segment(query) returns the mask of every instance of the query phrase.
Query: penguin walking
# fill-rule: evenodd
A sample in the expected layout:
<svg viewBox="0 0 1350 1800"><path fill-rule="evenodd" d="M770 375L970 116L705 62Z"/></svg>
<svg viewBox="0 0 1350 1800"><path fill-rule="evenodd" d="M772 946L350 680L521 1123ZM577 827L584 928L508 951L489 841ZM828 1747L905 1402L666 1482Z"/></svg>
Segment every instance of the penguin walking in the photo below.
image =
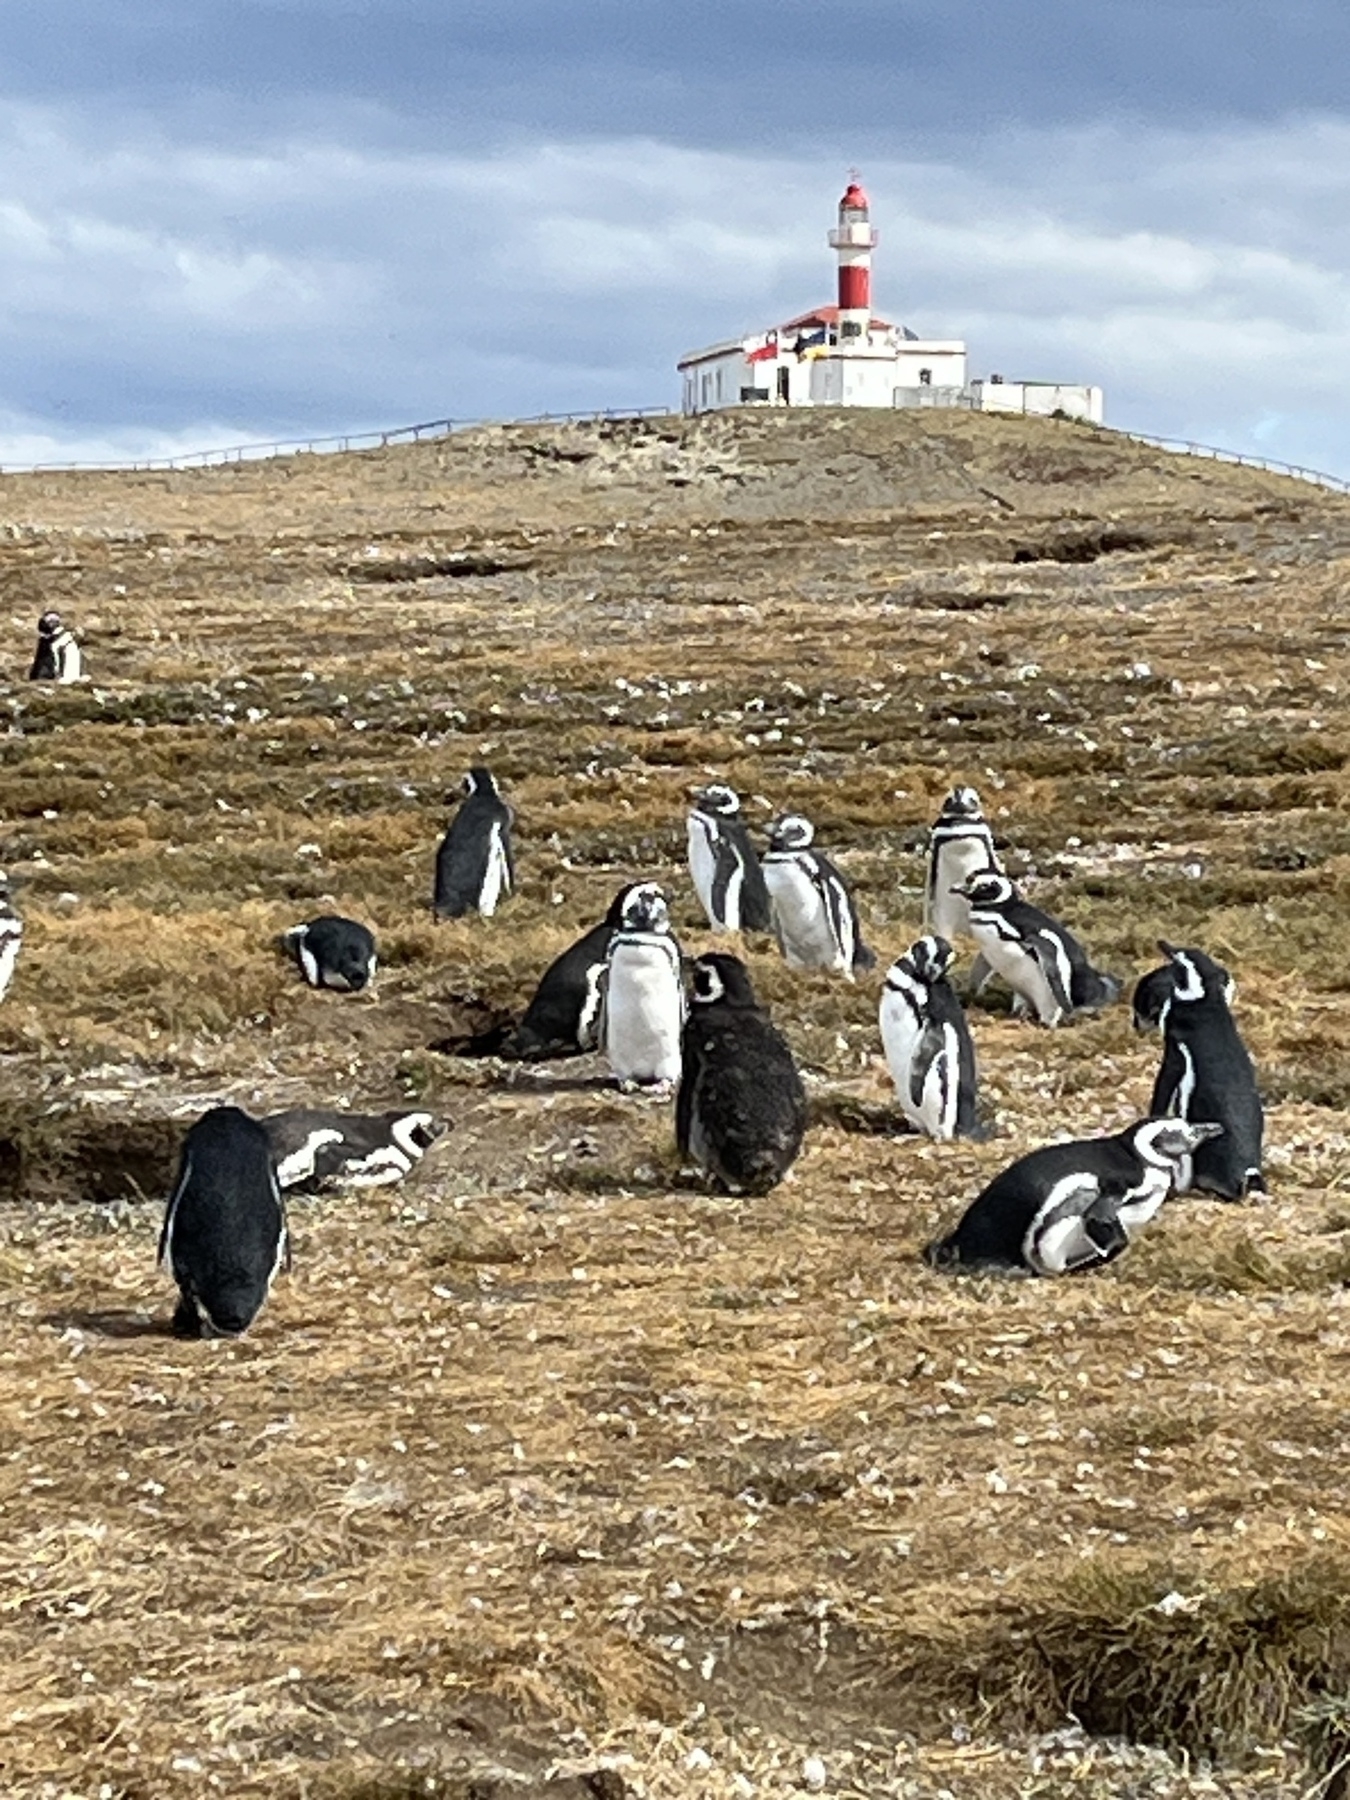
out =
<svg viewBox="0 0 1350 1800"><path fill-rule="evenodd" d="M680 1076L684 997L678 945L672 933L665 895L657 884L647 883L634 888L624 899L619 927L612 936L608 953L603 995L601 1034L603 1048L615 1075L622 1085L673 1085Z"/></svg>
<svg viewBox="0 0 1350 1800"><path fill-rule="evenodd" d="M1014 1270L1049 1276L1080 1272L1116 1259L1174 1189L1182 1166L1201 1145L1223 1132L1219 1123L1154 1119L1138 1122L1113 1136L1053 1144L1027 1154L1006 1168L973 1201L953 1231L926 1248L925 1259L934 1267Z"/></svg>
<svg viewBox="0 0 1350 1800"><path fill-rule="evenodd" d="M445 1132L447 1126L428 1111L406 1110L367 1115L311 1108L293 1108L264 1118L261 1123L266 1132L280 1188L313 1191L337 1182L355 1187L372 1187L398 1183L413 1171L429 1147Z"/></svg>
<svg viewBox="0 0 1350 1800"><path fill-rule="evenodd" d="M321 915L286 932L285 942L310 986L354 992L364 989L373 981L377 966L376 941L371 931L359 922L337 915Z"/></svg>
<svg viewBox="0 0 1350 1800"><path fill-rule="evenodd" d="M64 625L60 614L52 609L43 613L38 621L36 650L29 674L29 680L68 684L80 681L82 670L81 652L72 632Z"/></svg>
<svg viewBox="0 0 1350 1800"><path fill-rule="evenodd" d="M500 900L511 893L514 881L511 835L514 813L501 797L492 773L484 767L473 767L460 784L464 797L439 847L436 860L433 908L436 918L457 918L474 911L491 918Z"/></svg>
<svg viewBox="0 0 1350 1800"><path fill-rule="evenodd" d="M687 825L688 859L693 884L714 932L769 931L772 922L769 896L762 870L740 812L740 797L728 785L716 783L695 791Z"/></svg>
<svg viewBox="0 0 1350 1800"><path fill-rule="evenodd" d="M902 1111L912 1126L937 1140L984 1137L976 1112L977 1074L974 1047L962 1005L946 976L956 953L946 939L928 934L918 939L888 970L880 1004L880 1030L886 1058Z"/></svg>
<svg viewBox="0 0 1350 1800"><path fill-rule="evenodd" d="M0 872L0 1000L6 994L12 981L21 947L24 928L23 918L14 907L11 888L8 876Z"/></svg>
<svg viewBox="0 0 1350 1800"><path fill-rule="evenodd" d="M875 955L864 943L850 885L827 856L813 848L814 826L800 815L786 815L769 828L769 847L761 866L769 897L773 927L788 967L800 969L824 968L853 980L856 972L875 967Z"/></svg>
<svg viewBox="0 0 1350 1800"><path fill-rule="evenodd" d="M1064 925L1022 898L1009 878L991 871L975 873L959 890L969 905L969 928L991 970L1013 988L1015 1013L1031 1008L1042 1025L1055 1026L1071 1015L1098 1011L1118 999L1122 986L1118 979L1093 968L1082 945Z"/></svg>
<svg viewBox="0 0 1350 1800"><path fill-rule="evenodd" d="M208 1110L190 1129L183 1144L175 1186L168 1203L159 1246L159 1263L170 1268L181 1293L172 1324L176 1335L192 1337L207 1335L238 1336L248 1328L264 1303L278 1268L289 1265L288 1228L268 1135L263 1125L237 1108L225 1105Z"/></svg>
<svg viewBox="0 0 1350 1800"><path fill-rule="evenodd" d="M961 889L969 878L982 871L1004 872L977 792L972 786L956 786L948 793L930 830L924 916L924 931L954 944L957 938L969 934L969 905Z"/></svg>
<svg viewBox="0 0 1350 1800"><path fill-rule="evenodd" d="M1149 1110L1154 1117L1174 1116L1182 1120L1213 1119L1223 1126L1223 1137L1200 1145L1178 1184L1178 1191L1201 1190L1234 1202L1266 1189L1262 1172L1263 1108L1251 1059L1232 1015L1229 997L1233 987L1227 971L1202 951L1192 948L1179 949L1159 940L1173 976L1171 990L1162 1003L1160 1021L1164 1038L1163 1056Z"/></svg>
<svg viewBox="0 0 1350 1800"><path fill-rule="evenodd" d="M757 1003L744 962L733 956L712 952L694 959L692 993L681 1045L681 1075L676 1107L676 1134L679 1148L726 1190L757 1195L766 1193L783 1179L800 1151L807 1123L806 1096L789 1045Z"/></svg>

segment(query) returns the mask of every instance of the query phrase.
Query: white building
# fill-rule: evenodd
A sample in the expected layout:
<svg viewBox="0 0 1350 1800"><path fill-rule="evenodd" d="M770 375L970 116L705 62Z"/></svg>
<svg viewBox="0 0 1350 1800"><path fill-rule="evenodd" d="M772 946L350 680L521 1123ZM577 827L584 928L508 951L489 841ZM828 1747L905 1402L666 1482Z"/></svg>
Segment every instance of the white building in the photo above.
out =
<svg viewBox="0 0 1350 1800"><path fill-rule="evenodd" d="M759 333L689 353L677 364L683 381L682 410L690 415L746 404L886 407L905 406L948 406L1044 414L1060 413L1102 422L1101 388L1048 382L1005 382L1001 376L968 381L966 344L960 340L922 338L907 328L888 322L871 311L870 254L877 241L866 194L855 180L840 200L837 226L828 236L838 258L838 300Z"/></svg>

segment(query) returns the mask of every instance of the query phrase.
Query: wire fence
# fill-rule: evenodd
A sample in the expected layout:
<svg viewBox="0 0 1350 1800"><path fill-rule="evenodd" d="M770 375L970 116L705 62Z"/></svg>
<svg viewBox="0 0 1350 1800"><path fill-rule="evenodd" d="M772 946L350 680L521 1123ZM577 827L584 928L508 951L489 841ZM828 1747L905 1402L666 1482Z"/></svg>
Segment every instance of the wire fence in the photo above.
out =
<svg viewBox="0 0 1350 1800"><path fill-rule="evenodd" d="M669 405L544 413L508 420L481 418L445 418L382 430L317 437L252 442L158 457L108 461L61 461L5 465L3 473L172 471L266 460L279 457L378 449L447 437L465 431L503 425L569 424L670 417L677 411ZM1350 493L1350 478L1274 459L1200 443L1103 425L1092 428L1101 433L1178 454L1241 466L1299 479L1338 493Z"/></svg>

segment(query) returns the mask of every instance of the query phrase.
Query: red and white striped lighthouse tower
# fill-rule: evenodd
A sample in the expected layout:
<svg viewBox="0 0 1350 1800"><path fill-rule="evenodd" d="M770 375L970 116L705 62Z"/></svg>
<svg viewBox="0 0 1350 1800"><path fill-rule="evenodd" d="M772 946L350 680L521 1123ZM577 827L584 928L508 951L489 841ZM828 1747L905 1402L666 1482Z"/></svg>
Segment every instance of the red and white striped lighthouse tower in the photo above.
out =
<svg viewBox="0 0 1350 1800"><path fill-rule="evenodd" d="M829 232L829 243L838 256L838 331L840 341L866 337L871 319L870 273L872 250L879 236L870 223L869 202L865 192L856 178L851 180L839 203L838 226Z"/></svg>

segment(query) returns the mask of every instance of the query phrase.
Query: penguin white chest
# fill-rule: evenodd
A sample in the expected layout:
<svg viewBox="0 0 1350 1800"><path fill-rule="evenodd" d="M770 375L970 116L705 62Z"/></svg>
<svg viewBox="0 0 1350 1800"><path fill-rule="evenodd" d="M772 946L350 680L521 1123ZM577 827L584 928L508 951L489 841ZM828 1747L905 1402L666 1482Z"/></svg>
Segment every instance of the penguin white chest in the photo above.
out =
<svg viewBox="0 0 1350 1800"><path fill-rule="evenodd" d="M673 1082L679 1078L682 999L677 950L672 942L622 943L611 954L605 1006L604 1050L616 1076L622 1081Z"/></svg>
<svg viewBox="0 0 1350 1800"><path fill-rule="evenodd" d="M716 867L716 851L713 826L696 812L689 817L687 830L688 858L692 882L701 905L711 918L714 879Z"/></svg>
<svg viewBox="0 0 1350 1800"><path fill-rule="evenodd" d="M1063 1009L1037 957L1018 936L1004 936L996 924L987 924L977 916L971 919L970 930L990 968L999 975L1022 1001L1032 1008L1043 1025L1056 1026L1063 1018Z"/></svg>
<svg viewBox="0 0 1350 1800"><path fill-rule="evenodd" d="M960 1048L954 1028L948 1024L942 1027L940 1043L934 1051L931 1029L922 1011L922 996L913 1001L889 989L883 995L880 1011L880 1027L885 1056L901 1108L911 1125L936 1139L951 1139L955 1133L960 1070Z"/></svg>
<svg viewBox="0 0 1350 1800"><path fill-rule="evenodd" d="M939 845L934 854L929 887L926 929L953 942L959 937L972 935L969 904L964 897L949 890L962 884L976 872L998 866L984 838L972 835L955 837Z"/></svg>
<svg viewBox="0 0 1350 1800"><path fill-rule="evenodd" d="M763 866L776 929L786 962L791 967L843 970L851 974L851 945L846 948L840 941L826 899L810 872L795 859L769 856Z"/></svg>
<svg viewBox="0 0 1350 1800"><path fill-rule="evenodd" d="M495 821L491 828L487 852L487 857L478 910L483 916L491 917L504 893L510 892L510 876L501 823Z"/></svg>

